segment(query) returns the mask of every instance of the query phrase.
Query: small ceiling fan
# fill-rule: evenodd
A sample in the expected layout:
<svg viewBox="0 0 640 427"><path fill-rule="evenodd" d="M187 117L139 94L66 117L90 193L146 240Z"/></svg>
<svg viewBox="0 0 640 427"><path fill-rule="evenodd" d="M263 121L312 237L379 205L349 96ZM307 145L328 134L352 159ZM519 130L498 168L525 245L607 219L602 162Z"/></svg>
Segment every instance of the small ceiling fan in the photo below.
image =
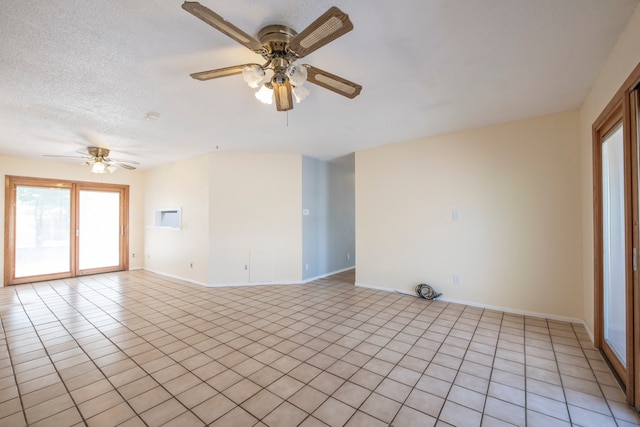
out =
<svg viewBox="0 0 640 427"><path fill-rule="evenodd" d="M192 78L202 81L239 74L243 74L244 79L251 88L260 88L256 93L256 98L270 105L275 97L277 111L287 111L293 108L293 96L299 104L310 92L302 85L307 81L349 98L354 98L361 92L362 86L348 80L307 64L296 64L295 62L353 29L353 25L348 16L338 8L333 6L300 33L285 25L269 25L258 31L258 39L249 35L200 3L185 1L182 8L254 52L262 56L266 62L262 65L250 63L190 74Z"/></svg>
<svg viewBox="0 0 640 427"><path fill-rule="evenodd" d="M134 170L136 169L133 165L141 165L138 162L129 160L114 159L109 157L110 150L106 148L96 147L88 147L86 153L82 151L75 151L83 156L48 155L44 156L51 157L82 158L87 160L82 163L91 167L91 173L103 173L108 172L112 173L119 168L130 170Z"/></svg>

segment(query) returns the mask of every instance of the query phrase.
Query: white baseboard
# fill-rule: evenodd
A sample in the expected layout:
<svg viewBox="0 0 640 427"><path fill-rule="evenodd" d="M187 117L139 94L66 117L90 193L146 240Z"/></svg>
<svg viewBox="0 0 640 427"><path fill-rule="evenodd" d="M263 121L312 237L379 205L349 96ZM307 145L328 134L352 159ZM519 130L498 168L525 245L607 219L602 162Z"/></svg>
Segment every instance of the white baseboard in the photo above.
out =
<svg viewBox="0 0 640 427"><path fill-rule="evenodd" d="M588 326L586 322L586 321L583 320L582 323L592 343L595 343L594 336L593 332L591 330Z"/></svg>
<svg viewBox="0 0 640 427"><path fill-rule="evenodd" d="M299 281L288 281L266 282L239 282L224 284L209 284L205 286L210 287L227 287L250 286L258 286L281 285L293 285L306 284L313 281L331 276L335 274L341 273L346 271L353 270L355 266L350 267L338 270L321 275Z"/></svg>
<svg viewBox="0 0 640 427"><path fill-rule="evenodd" d="M379 290L389 292L405 294L406 295L417 296L416 294L409 291L391 288L374 285L370 285L362 283L356 282L355 285L356 287L369 288L367 289Z"/></svg>
<svg viewBox="0 0 640 427"><path fill-rule="evenodd" d="M207 286L207 284L202 282L197 281L187 278L167 273L147 268L144 267L140 269L156 274L170 278L179 280L198 285L203 286Z"/></svg>
<svg viewBox="0 0 640 427"><path fill-rule="evenodd" d="M440 297L439 301L465 305L492 310L500 311L508 313L547 319L575 323L583 324L593 343L593 337L590 330L586 326L584 320L579 318L562 316L552 314L516 309L508 307L496 306L470 301ZM400 293L413 296L418 297L416 294L409 291L365 284L356 282L354 286L390 292Z"/></svg>
<svg viewBox="0 0 640 427"><path fill-rule="evenodd" d="M302 281L285 281L263 282L244 282L222 283L214 283L216 284L205 283L182 277L146 268L139 268L147 271L160 275L210 288L227 287L259 286L282 285L297 285L304 284L336 274L351 270L355 268L354 266L321 275Z"/></svg>

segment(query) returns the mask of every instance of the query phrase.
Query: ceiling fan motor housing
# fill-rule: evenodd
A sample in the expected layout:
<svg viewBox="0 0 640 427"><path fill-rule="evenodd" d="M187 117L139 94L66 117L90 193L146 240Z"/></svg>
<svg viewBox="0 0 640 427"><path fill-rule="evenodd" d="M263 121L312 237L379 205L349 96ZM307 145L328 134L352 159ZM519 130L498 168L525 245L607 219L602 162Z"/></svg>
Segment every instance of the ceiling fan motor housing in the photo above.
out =
<svg viewBox="0 0 640 427"><path fill-rule="evenodd" d="M94 157L99 158L103 158L108 156L110 152L110 150L106 148L96 147L88 147L88 151L91 156Z"/></svg>
<svg viewBox="0 0 640 427"><path fill-rule="evenodd" d="M267 51L267 57L276 53L285 53L290 41L297 35L296 31L289 27L284 25L268 25L261 29L258 34L258 38Z"/></svg>
<svg viewBox="0 0 640 427"><path fill-rule="evenodd" d="M274 73L269 86L273 88L272 84L282 85L287 81L286 70L297 58L294 53L290 52L288 48L289 43L298 33L286 25L273 25L269 25L261 29L258 34L259 41L263 44L263 50L261 53L264 59L267 60Z"/></svg>

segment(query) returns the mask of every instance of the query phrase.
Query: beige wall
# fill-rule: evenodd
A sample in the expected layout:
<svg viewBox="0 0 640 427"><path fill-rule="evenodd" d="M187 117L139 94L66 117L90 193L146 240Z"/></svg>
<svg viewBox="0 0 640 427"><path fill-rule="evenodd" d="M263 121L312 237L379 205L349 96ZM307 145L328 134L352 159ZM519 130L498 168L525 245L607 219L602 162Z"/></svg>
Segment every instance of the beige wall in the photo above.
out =
<svg viewBox="0 0 640 427"><path fill-rule="evenodd" d="M209 188L209 154L191 158L167 164L145 172L145 208L144 212L145 236L145 246L144 267L149 270L185 279L204 284L208 282L209 235L209 212L208 208ZM155 227L153 218L156 210L180 208L182 213L182 228L178 230Z"/></svg>
<svg viewBox="0 0 640 427"><path fill-rule="evenodd" d="M356 243L358 284L412 292L418 283L430 283L450 299L566 318L582 318L580 164L578 111L573 111L544 117L373 149L356 153ZM461 285L453 285L453 274L461 276ZM453 221L453 211L459 212L460 220Z"/></svg>
<svg viewBox="0 0 640 427"><path fill-rule="evenodd" d="M300 282L302 277L302 159L300 155L239 153L212 153L210 159L211 184L210 201L211 241L210 284L247 283Z"/></svg>
<svg viewBox="0 0 640 427"><path fill-rule="evenodd" d="M593 332L594 320L594 305L593 220L593 198L592 149L592 126L595 120L640 61L640 6L638 6L627 27L622 34L581 109L580 120L582 160L582 213L583 231L583 290L584 299L583 304L584 318L588 327Z"/></svg>
<svg viewBox="0 0 640 427"><path fill-rule="evenodd" d="M143 204L144 184L142 172L119 170L112 174L91 174L87 166L81 166L76 163L62 163L45 160L0 156L0 176L9 175L78 181L108 183L129 185L130 191L130 208L129 215L130 227L129 246L130 268L141 268L143 261L142 255L143 251ZM4 207L4 184L1 189L2 195L2 202ZM1 274L4 278L3 263L0 266ZM4 242L4 227L0 232ZM4 245L1 246L0 251L4 252ZM131 257L135 253L137 257Z"/></svg>
<svg viewBox="0 0 640 427"><path fill-rule="evenodd" d="M210 153L164 165L145 173L145 268L164 274L210 285L301 282L301 155L291 155L239 153ZM182 208L182 229L178 231L152 227L154 210L174 207Z"/></svg>

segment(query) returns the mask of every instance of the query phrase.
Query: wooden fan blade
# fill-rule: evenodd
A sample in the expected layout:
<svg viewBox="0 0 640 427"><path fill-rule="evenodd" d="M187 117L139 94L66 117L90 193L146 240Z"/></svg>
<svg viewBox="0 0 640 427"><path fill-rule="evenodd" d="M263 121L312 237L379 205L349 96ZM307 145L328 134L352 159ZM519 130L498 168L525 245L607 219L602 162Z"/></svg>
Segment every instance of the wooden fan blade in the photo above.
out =
<svg viewBox="0 0 640 427"><path fill-rule="evenodd" d="M191 77L198 80L204 81L213 79L223 77L239 74L241 74L245 66L258 65L256 64L245 64L243 65L239 65L228 67L205 71L190 74Z"/></svg>
<svg viewBox="0 0 640 427"><path fill-rule="evenodd" d="M124 163L131 164L140 165L140 163L136 161L128 160L117 159L109 157L110 158L105 158L104 160L109 162Z"/></svg>
<svg viewBox="0 0 640 427"><path fill-rule="evenodd" d="M185 1L182 6L183 9L200 19L256 53L262 49L262 44L257 40L226 20L222 17L206 7L197 2L193 2Z"/></svg>
<svg viewBox="0 0 640 427"><path fill-rule="evenodd" d="M135 170L136 168L127 164L124 163L111 161L110 163L109 161L109 165L113 165L124 169L131 170Z"/></svg>
<svg viewBox="0 0 640 427"><path fill-rule="evenodd" d="M289 44L289 50L296 54L297 58L301 58L343 35L353 29L353 25L348 16L338 8L333 6L294 38Z"/></svg>
<svg viewBox="0 0 640 427"><path fill-rule="evenodd" d="M59 155L52 155L44 154L43 156L49 157L68 158L85 158L89 159L92 157L88 156L77 156Z"/></svg>
<svg viewBox="0 0 640 427"><path fill-rule="evenodd" d="M361 85L355 83L335 75L314 67L304 64L307 68L307 81L352 99L359 95L362 89Z"/></svg>
<svg viewBox="0 0 640 427"><path fill-rule="evenodd" d="M276 106L278 111L287 111L293 109L292 93L292 89L289 81L287 80L282 84L273 83L273 88L276 102Z"/></svg>

